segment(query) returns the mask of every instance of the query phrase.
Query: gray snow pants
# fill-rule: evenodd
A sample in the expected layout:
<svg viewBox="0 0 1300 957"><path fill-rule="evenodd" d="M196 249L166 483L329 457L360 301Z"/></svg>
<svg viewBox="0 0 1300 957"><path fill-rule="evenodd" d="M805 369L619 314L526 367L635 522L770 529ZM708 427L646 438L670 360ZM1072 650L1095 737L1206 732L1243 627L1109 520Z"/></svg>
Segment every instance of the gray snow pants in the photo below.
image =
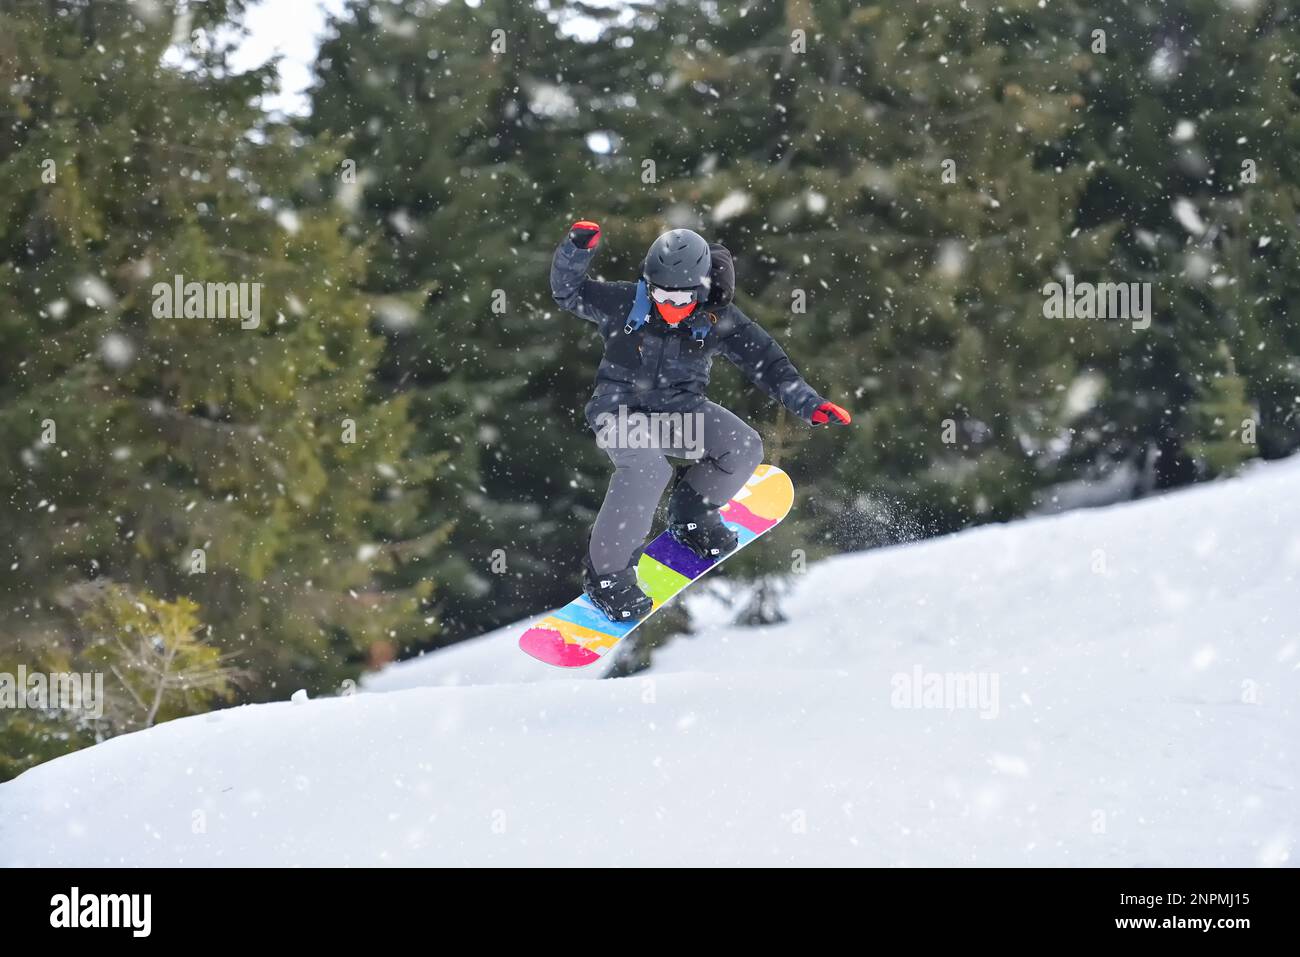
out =
<svg viewBox="0 0 1300 957"><path fill-rule="evenodd" d="M592 530L588 552L595 573L615 572L628 567L649 534L655 510L675 471L667 456L692 458L675 449L630 447L628 441L600 442L616 467ZM688 427L695 433L685 433L698 457L682 478L710 507L719 508L741 489L763 457L762 440L756 431L731 412L713 402L706 402L694 413L684 413L697 416Z"/></svg>

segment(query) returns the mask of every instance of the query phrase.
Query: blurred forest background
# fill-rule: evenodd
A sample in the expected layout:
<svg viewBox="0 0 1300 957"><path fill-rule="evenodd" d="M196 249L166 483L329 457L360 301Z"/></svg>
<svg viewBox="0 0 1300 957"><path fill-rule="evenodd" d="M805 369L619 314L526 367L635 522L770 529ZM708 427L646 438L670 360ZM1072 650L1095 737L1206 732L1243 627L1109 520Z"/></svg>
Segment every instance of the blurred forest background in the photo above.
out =
<svg viewBox="0 0 1300 957"><path fill-rule="evenodd" d="M1300 446L1300 219L1300 11L1275 0L1009 0L642 2L351 0L320 49L308 114L281 118L263 109L275 65L239 74L229 64L246 6L236 1L0 0L0 547L4 548L0 669L105 673L109 703L101 721L33 710L0 710L0 777L105 736L226 703L334 693L366 668L540 613L573 597L587 532L611 469L581 420L599 352L585 324L555 308L546 281L551 252L575 218L595 218L606 229L595 269L602 278L632 278L651 239L668 226L689 225L736 253L740 305L777 337L815 388L857 414L853 429L812 431L721 367L711 395L751 420L799 491L795 510L766 547L745 552L729 575L787 573L795 547L813 559L1080 503L1119 500L1231 473L1252 457L1283 457ZM1043 317L1044 286L1069 274L1079 281L1152 283L1153 323ZM261 321L155 317L153 285L181 274L187 281L263 283ZM666 614L644 630L651 644L685 622Z"/></svg>

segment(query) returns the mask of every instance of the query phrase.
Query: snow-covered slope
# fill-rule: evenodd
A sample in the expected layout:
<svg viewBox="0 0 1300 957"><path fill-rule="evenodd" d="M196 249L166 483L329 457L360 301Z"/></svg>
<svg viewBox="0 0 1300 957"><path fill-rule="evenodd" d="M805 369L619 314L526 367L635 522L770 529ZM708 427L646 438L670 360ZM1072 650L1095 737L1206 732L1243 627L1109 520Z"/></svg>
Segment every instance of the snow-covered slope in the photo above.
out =
<svg viewBox="0 0 1300 957"><path fill-rule="evenodd" d="M662 651L650 673L616 681L576 680L521 656L511 628L392 669L353 698L245 707L170 723L48 763L0 787L0 864L800 864L1295 865L1300 822L1300 460L1258 468L1243 478L1138 503L977 529L958 536L822 562L795 579L784 605L789 623L763 629L710 626Z"/></svg>
<svg viewBox="0 0 1300 957"><path fill-rule="evenodd" d="M422 656L395 663L363 679L362 686L365 691L396 691L419 687L450 686L564 680L596 680L609 670L606 662L578 671L554 668L518 651L517 642L531 620L505 627Z"/></svg>

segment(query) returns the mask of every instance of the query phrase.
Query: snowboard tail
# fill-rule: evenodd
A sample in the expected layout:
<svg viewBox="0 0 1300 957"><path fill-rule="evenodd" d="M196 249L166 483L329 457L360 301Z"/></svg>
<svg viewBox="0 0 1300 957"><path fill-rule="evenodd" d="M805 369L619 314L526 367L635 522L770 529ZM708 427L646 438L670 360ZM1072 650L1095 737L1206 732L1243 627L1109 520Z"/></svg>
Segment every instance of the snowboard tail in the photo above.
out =
<svg viewBox="0 0 1300 957"><path fill-rule="evenodd" d="M793 503L793 486L788 476L778 467L761 464L735 497L720 510L724 523L738 534L738 548L718 559L702 558L672 538L666 529L646 546L637 567L640 585L653 602L652 611L639 621L628 623L613 622L583 595L532 625L519 640L519 648L536 659L558 667L584 667L602 659L623 639L686 587L778 524L788 513Z"/></svg>

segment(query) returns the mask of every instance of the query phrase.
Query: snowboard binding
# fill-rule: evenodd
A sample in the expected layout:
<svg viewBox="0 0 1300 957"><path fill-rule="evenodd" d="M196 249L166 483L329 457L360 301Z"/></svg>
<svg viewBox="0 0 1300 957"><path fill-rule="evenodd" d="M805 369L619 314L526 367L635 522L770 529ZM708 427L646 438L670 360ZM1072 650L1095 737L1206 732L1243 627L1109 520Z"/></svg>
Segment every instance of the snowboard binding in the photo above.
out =
<svg viewBox="0 0 1300 957"><path fill-rule="evenodd" d="M697 557L707 560L718 560L738 548L738 534L724 523L717 508L710 507L707 501L685 481L684 474L679 472L670 497L668 511L669 524L668 531L673 539L693 552Z"/></svg>
<svg viewBox="0 0 1300 957"><path fill-rule="evenodd" d="M702 559L718 560L736 549L738 545L738 534L725 525L718 512L713 510L688 521L674 523L669 526L669 532L674 539Z"/></svg>
<svg viewBox="0 0 1300 957"><path fill-rule="evenodd" d="M653 600L643 592L638 582L635 559L630 567L616 572L596 573L589 557L584 563L582 585L583 591L594 605L598 608L613 622L628 623L638 622L649 614L653 607Z"/></svg>

